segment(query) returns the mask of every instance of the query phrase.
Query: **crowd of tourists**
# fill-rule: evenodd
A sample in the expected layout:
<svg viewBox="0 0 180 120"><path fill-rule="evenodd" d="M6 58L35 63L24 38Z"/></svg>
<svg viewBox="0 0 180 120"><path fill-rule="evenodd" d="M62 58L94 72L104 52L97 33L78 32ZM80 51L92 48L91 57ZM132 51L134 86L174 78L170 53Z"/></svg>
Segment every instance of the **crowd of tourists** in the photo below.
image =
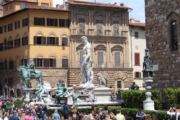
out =
<svg viewBox="0 0 180 120"><path fill-rule="evenodd" d="M0 120L132 120L133 117L128 117L121 114L121 110L118 110L116 116L110 109L109 111L107 106L106 105L103 109L101 108L100 107L98 111L95 110L93 106L92 105L92 110L90 114L84 114L86 113L79 112L75 109L70 109L70 108L66 103L62 108L62 114L60 114L59 115L58 110L54 110L54 112L51 116L47 116L47 111L48 109L46 105L42 104L35 105L31 103L30 104L26 103L22 103L21 107L16 107L14 103L15 102L1 101L0 102ZM139 111L136 116L137 120L144 120L144 118L145 114L143 113L141 109L139 109ZM6 108L7 103L10 104L11 104L11 108L9 109Z"/></svg>
<svg viewBox="0 0 180 120"><path fill-rule="evenodd" d="M180 120L180 109L178 109L170 107L170 108L167 112L167 113L170 117L170 120Z"/></svg>

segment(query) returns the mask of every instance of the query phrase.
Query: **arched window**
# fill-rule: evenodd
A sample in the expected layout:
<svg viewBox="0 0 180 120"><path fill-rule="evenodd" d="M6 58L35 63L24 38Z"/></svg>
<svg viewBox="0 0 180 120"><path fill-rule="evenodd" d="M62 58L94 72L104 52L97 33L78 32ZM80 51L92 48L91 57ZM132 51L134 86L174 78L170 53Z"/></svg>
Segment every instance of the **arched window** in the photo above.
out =
<svg viewBox="0 0 180 120"><path fill-rule="evenodd" d="M175 20L171 22L171 48L174 52L174 50L178 50L178 42L177 29L177 20L176 22Z"/></svg>

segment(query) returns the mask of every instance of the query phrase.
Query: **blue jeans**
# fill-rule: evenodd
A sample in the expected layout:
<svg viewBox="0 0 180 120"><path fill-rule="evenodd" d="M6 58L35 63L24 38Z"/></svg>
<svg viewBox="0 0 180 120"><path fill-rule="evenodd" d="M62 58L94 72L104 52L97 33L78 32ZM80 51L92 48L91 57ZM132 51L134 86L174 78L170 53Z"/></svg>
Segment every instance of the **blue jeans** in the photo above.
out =
<svg viewBox="0 0 180 120"><path fill-rule="evenodd" d="M46 114L44 114L42 120L46 120Z"/></svg>

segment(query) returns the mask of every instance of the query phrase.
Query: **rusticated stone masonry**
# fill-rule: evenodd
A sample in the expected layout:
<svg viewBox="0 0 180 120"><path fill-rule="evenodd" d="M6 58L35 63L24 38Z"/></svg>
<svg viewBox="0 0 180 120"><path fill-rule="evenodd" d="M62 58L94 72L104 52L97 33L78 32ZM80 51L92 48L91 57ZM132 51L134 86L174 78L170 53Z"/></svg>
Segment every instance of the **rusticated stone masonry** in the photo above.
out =
<svg viewBox="0 0 180 120"><path fill-rule="evenodd" d="M149 48L152 59L152 61L153 65L157 65L159 70L155 71L154 83L152 85L152 87L156 89L163 90L166 88L171 87L176 88L180 86L180 28L180 1L178 0L145 0L146 20L146 33L147 47ZM171 28L171 24L173 20L177 21L177 28L178 50L176 50L172 51Z"/></svg>

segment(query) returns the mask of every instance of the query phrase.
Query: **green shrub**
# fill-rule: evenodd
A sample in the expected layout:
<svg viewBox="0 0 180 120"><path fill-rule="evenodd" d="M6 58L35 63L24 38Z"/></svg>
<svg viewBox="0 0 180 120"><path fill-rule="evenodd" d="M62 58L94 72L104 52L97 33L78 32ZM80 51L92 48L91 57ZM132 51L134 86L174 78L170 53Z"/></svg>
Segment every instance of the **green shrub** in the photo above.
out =
<svg viewBox="0 0 180 120"><path fill-rule="evenodd" d="M146 99L145 94L145 90L126 90L122 92L122 97L125 102L125 107L130 108L138 108L143 106L143 101ZM152 94L152 100L154 100L155 104L155 109L161 109L162 107L162 96L160 91L158 90L151 90Z"/></svg>
<svg viewBox="0 0 180 120"><path fill-rule="evenodd" d="M164 92L165 94L166 99L168 103L168 106L171 107L177 107L178 101L178 96L180 92L179 93L180 89L167 88Z"/></svg>

